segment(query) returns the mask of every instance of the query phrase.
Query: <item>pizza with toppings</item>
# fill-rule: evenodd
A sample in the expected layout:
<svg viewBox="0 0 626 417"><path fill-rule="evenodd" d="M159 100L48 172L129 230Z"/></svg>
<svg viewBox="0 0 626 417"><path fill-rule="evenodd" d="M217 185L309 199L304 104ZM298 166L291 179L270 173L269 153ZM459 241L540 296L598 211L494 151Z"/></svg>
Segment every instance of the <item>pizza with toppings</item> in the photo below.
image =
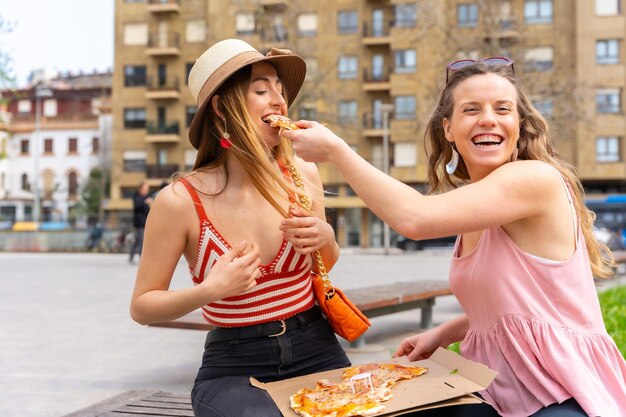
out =
<svg viewBox="0 0 626 417"><path fill-rule="evenodd" d="M264 120L269 123L271 127L279 127L288 130L296 130L300 128L287 117L280 115L274 114L265 117Z"/></svg>
<svg viewBox="0 0 626 417"><path fill-rule="evenodd" d="M345 369L340 383L332 383L327 380L319 380L314 388L303 388L291 396L291 408L298 414L304 417L337 417L370 416L378 414L386 407L381 403L392 398L392 387L399 381L416 377L427 372L427 368L408 366L390 363L369 364L350 367Z"/></svg>

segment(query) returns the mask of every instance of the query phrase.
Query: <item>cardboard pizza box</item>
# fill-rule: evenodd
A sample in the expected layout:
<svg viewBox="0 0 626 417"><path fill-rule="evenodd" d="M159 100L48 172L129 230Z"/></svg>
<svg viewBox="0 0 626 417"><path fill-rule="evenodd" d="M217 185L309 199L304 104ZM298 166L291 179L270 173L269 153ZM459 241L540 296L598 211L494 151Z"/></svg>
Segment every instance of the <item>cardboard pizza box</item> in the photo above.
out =
<svg viewBox="0 0 626 417"><path fill-rule="evenodd" d="M429 368L428 372L418 377L408 380L399 381L392 389L393 396L391 400L383 402L385 409L378 416L398 416L413 411L444 407L458 404L479 403L480 399L470 393L483 390L492 382L497 373L482 364L470 361L447 349L440 348L428 359L409 363L405 356L380 363L395 363ZM285 417L299 417L290 407L290 396L299 390L306 387L313 388L319 379L327 379L333 382L340 382L343 369L337 369L269 383L262 383L251 377L252 385L266 390L270 395Z"/></svg>

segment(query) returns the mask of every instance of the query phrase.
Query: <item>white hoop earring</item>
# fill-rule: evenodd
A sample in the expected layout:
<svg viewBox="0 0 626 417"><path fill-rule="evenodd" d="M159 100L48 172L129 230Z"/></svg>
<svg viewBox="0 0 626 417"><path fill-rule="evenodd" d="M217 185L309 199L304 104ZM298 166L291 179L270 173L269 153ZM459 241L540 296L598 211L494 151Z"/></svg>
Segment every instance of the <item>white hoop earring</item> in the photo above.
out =
<svg viewBox="0 0 626 417"><path fill-rule="evenodd" d="M446 164L445 168L448 175L453 175L456 170L458 166L459 159L459 155L453 142L451 142L451 144L452 152L450 161Z"/></svg>

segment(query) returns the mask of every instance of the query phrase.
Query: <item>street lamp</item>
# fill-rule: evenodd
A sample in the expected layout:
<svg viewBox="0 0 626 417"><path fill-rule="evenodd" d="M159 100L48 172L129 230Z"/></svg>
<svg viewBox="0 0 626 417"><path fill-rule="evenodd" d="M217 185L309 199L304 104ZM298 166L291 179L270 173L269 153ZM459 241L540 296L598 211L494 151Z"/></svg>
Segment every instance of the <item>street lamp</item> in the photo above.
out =
<svg viewBox="0 0 626 417"><path fill-rule="evenodd" d="M34 223L38 223L40 219L40 206L39 173L38 174L39 169L40 147L39 145L40 141L40 132L41 104L42 98L52 97L53 93L50 89L46 88L41 85L37 85L35 92L36 105L35 114L35 128L33 134L34 173L33 176L34 197L33 218Z"/></svg>
<svg viewBox="0 0 626 417"><path fill-rule="evenodd" d="M380 111L382 112L383 126L383 172L389 176L389 115L394 109L394 105L389 103L385 103L380 105ZM384 254L388 256L390 248L390 230L389 225L385 222L383 222L383 236Z"/></svg>

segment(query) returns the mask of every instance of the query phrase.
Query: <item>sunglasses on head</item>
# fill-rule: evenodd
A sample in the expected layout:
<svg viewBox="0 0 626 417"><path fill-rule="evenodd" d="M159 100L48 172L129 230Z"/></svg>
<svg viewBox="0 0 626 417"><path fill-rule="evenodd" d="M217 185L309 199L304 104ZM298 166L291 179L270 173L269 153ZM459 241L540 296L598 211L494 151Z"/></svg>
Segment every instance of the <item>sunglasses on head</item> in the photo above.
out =
<svg viewBox="0 0 626 417"><path fill-rule="evenodd" d="M450 73L461 69L462 68L478 63L484 63L490 66L510 66L514 75L514 61L506 57L497 56L483 59L476 60L470 59L465 59L454 61L447 65L446 80L446 85L448 82Z"/></svg>

